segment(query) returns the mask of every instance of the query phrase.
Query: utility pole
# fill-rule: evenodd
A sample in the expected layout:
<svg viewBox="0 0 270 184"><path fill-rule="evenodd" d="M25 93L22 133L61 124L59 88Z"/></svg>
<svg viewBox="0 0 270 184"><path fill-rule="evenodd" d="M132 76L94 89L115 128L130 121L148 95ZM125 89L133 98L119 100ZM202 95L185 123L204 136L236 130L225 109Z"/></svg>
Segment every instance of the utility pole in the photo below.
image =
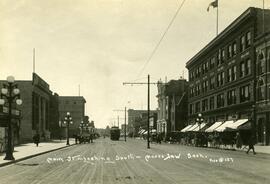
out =
<svg viewBox="0 0 270 184"><path fill-rule="evenodd" d="M150 124L149 120L150 116L150 84L155 84L155 85L159 83L150 83L150 76L148 73L148 81L147 83L143 82L124 82L123 85L127 85L140 84L138 85L142 84L141 85L147 84L148 86L147 95L148 93L147 98L148 106L147 104L148 110L147 108L148 116L147 125L148 131L147 136L148 134L147 139L147 148L150 149L150 142L149 138L150 134L149 132L150 132L149 126L150 128L149 122Z"/></svg>
<svg viewBox="0 0 270 184"><path fill-rule="evenodd" d="M124 133L125 131L124 138L126 143L126 105L125 107L125 119L124 130L125 128Z"/></svg>
<svg viewBox="0 0 270 184"><path fill-rule="evenodd" d="M124 110L119 109L115 109L112 111L125 111L125 117L124 120L125 118L124 131L124 139L126 143L126 106ZM119 114L118 116L118 128L119 126Z"/></svg>

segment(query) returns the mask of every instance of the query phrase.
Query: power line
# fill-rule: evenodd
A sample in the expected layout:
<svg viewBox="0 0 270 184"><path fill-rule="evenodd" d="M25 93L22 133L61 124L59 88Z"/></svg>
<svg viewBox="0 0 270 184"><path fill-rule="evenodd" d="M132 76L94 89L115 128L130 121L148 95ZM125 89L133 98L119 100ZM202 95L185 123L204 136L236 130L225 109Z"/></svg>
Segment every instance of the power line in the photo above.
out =
<svg viewBox="0 0 270 184"><path fill-rule="evenodd" d="M179 4L179 6L177 10L169 24L165 30L161 38L157 44L154 48L151 54L150 55L150 56L146 61L143 66L142 70L140 71L138 76L137 77L137 78L141 75L145 68L152 58L153 56L156 52L159 47L159 46L163 40L166 34L174 21L178 14L184 4L186 0L183 0L181 4Z"/></svg>

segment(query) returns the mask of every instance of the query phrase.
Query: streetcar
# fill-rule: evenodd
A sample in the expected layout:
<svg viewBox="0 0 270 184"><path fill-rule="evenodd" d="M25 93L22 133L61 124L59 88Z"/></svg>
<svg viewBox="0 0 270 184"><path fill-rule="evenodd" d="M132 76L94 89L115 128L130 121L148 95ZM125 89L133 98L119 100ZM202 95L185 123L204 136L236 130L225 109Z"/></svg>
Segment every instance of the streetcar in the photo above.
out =
<svg viewBox="0 0 270 184"><path fill-rule="evenodd" d="M119 127L113 126L112 128L111 126L110 132L110 136L111 140L119 140L120 136L120 131Z"/></svg>

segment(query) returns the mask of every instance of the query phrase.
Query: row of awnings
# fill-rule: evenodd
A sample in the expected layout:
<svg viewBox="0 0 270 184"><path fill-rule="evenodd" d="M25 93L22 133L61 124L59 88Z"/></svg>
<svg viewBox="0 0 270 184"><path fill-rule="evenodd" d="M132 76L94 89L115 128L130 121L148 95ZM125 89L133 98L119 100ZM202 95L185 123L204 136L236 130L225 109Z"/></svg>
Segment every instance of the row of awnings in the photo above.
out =
<svg viewBox="0 0 270 184"><path fill-rule="evenodd" d="M197 123L193 125L189 125L185 127L185 128L180 131L182 132L195 132L201 130L201 131L203 130L206 132L215 132L213 131L219 132L223 132L227 130L230 131L241 129L246 129L250 128L250 124L248 124L249 120L247 119L240 119L236 121L229 120L231 121L220 122L216 122L212 125L206 129L205 130L206 125L207 124L203 123L200 125Z"/></svg>
<svg viewBox="0 0 270 184"><path fill-rule="evenodd" d="M148 133L148 131L143 129L141 129L138 133L138 134L143 135L149 134ZM151 131L150 129L150 133L153 133L151 134L156 133L156 129L152 129Z"/></svg>

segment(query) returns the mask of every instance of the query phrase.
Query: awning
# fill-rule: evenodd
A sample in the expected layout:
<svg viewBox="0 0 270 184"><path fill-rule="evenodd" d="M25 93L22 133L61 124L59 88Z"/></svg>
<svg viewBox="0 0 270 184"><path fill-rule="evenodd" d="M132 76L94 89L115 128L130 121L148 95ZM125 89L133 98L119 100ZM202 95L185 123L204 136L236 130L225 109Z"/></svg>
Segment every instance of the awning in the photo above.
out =
<svg viewBox="0 0 270 184"><path fill-rule="evenodd" d="M226 128L226 127L230 127L233 123L235 121L231 120L230 121L226 121L221 125L214 130L215 131L219 132L223 132Z"/></svg>
<svg viewBox="0 0 270 184"><path fill-rule="evenodd" d="M142 129L137 133L140 134L141 134L147 130Z"/></svg>
<svg viewBox="0 0 270 184"><path fill-rule="evenodd" d="M238 120L226 127L226 129L231 130L237 130L238 128L239 127L244 124L248 122L250 120L246 119L240 119Z"/></svg>
<svg viewBox="0 0 270 184"><path fill-rule="evenodd" d="M223 122L215 122L215 123L205 130L205 132L212 132L217 128L222 125Z"/></svg>
<svg viewBox="0 0 270 184"><path fill-rule="evenodd" d="M198 127L199 127L199 124L197 123L195 124L190 128L187 130L188 132L192 131Z"/></svg>
<svg viewBox="0 0 270 184"><path fill-rule="evenodd" d="M185 132L194 125L189 125L187 126L181 130L181 132Z"/></svg>
<svg viewBox="0 0 270 184"><path fill-rule="evenodd" d="M201 123L201 124L197 126L197 127L192 130L193 131L198 131L205 127L206 125L206 123Z"/></svg>

